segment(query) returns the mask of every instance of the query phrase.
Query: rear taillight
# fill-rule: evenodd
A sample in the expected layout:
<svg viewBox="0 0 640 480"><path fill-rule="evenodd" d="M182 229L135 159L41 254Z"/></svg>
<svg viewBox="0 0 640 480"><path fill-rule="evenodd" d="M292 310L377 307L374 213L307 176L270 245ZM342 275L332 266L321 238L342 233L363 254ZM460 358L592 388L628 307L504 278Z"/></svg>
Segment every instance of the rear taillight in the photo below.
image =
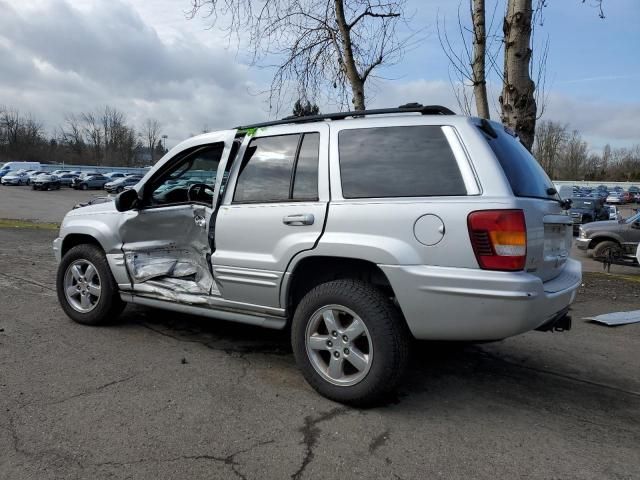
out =
<svg viewBox="0 0 640 480"><path fill-rule="evenodd" d="M468 217L468 226L470 238L477 261L481 268L487 270L516 271L524 269L526 258L526 228L523 210L485 210L470 213Z"/></svg>

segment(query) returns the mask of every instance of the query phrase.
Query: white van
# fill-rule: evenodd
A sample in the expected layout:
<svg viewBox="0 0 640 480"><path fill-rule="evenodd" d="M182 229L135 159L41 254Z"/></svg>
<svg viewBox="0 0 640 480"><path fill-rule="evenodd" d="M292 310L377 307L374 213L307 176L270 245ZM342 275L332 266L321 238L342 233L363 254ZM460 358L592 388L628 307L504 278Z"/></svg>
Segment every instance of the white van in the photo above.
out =
<svg viewBox="0 0 640 480"><path fill-rule="evenodd" d="M10 171L16 171L21 169L28 170L40 170L41 166L40 162L29 162L21 161L23 162L17 161L19 162L8 162L4 164L0 168L0 177L2 177Z"/></svg>

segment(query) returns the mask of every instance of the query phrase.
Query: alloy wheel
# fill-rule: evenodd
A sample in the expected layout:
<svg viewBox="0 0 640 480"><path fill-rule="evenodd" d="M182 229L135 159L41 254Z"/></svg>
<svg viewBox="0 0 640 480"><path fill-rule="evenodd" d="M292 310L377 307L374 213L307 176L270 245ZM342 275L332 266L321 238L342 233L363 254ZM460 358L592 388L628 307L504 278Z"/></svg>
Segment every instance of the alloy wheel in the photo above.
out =
<svg viewBox="0 0 640 480"><path fill-rule="evenodd" d="M65 296L70 306L75 310L82 313L87 313L94 309L100 300L101 292L101 279L96 268L90 261L83 259L78 259L69 265L65 273L64 282L64 288Z"/></svg>
<svg viewBox="0 0 640 480"><path fill-rule="evenodd" d="M305 334L305 343L307 355L313 367L326 381L339 386L348 386L357 384L365 378L369 371L373 360L373 344L368 330L365 324L357 314L346 307L339 305L328 305L317 310L308 322Z"/></svg>

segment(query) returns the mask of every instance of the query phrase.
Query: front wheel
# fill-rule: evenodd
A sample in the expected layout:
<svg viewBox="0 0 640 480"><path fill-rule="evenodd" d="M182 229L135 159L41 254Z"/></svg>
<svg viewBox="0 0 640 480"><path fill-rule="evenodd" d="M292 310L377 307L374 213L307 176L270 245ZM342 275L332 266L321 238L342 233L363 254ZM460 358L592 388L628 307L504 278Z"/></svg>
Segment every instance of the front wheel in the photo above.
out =
<svg viewBox="0 0 640 480"><path fill-rule="evenodd" d="M382 292L370 284L357 280L346 279L328 282L315 287L303 298L296 309L292 325L292 346L296 361L308 383L322 395L335 401L353 405L369 405L377 402L397 386L407 365L410 337L400 312Z"/></svg>
<svg viewBox="0 0 640 480"><path fill-rule="evenodd" d="M72 248L64 255L58 268L56 282L58 300L66 314L73 320L79 323L89 325L102 325L114 320L121 312L125 305L120 298L117 285L108 265L105 255L97 246L89 244L82 244Z"/></svg>
<svg viewBox="0 0 640 480"><path fill-rule="evenodd" d="M602 241L596 245L594 249L593 254L594 259L605 260L611 261L616 259L622 256L622 250L620 246L617 242L611 241Z"/></svg>

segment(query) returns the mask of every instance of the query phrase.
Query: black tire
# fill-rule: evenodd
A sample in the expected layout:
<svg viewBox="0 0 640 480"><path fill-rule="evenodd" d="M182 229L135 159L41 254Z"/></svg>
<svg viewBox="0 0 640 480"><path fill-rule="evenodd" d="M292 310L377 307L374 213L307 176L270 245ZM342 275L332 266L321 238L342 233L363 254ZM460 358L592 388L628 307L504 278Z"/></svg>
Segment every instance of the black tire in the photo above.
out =
<svg viewBox="0 0 640 480"><path fill-rule="evenodd" d="M82 190L87 190L88 188L87 184L82 184L81 187Z"/></svg>
<svg viewBox="0 0 640 480"><path fill-rule="evenodd" d="M124 192L124 188L122 187L118 187L120 188L117 188L115 193L118 194L122 192L123 190Z"/></svg>
<svg viewBox="0 0 640 480"><path fill-rule="evenodd" d="M109 267L105 256L101 249L94 245L88 244L81 244L70 249L63 257L58 267L56 279L56 289L59 302L64 311L71 319L80 324L96 326L111 323L117 318L126 305L120 298L117 285ZM64 277L69 266L76 260L87 260L94 265L99 275L101 292L99 300L93 310L83 313L76 310L69 304L64 291Z"/></svg>
<svg viewBox="0 0 640 480"><path fill-rule="evenodd" d="M603 259L611 257L615 259L621 256L622 252L621 246L617 242L613 241L602 241L596 245L593 251L593 257L596 258Z"/></svg>
<svg viewBox="0 0 640 480"><path fill-rule="evenodd" d="M335 401L356 406L367 406L376 404L396 388L407 366L410 343L410 336L402 315L389 298L371 284L359 280L343 279L321 284L307 293L297 306L292 324L291 338L294 355L297 363L308 383L323 396ZM346 307L356 313L365 324L373 346L373 359L367 375L357 383L349 386L340 386L331 383L320 375L313 366L307 352L305 339L307 326L315 312L328 305L338 305Z"/></svg>

